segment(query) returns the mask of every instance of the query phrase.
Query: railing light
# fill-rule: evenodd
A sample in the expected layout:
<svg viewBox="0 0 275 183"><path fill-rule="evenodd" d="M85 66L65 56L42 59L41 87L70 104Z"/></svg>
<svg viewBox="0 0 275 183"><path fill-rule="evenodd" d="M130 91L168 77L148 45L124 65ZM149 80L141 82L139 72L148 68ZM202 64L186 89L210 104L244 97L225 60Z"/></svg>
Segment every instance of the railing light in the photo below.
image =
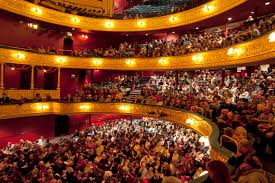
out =
<svg viewBox="0 0 275 183"><path fill-rule="evenodd" d="M82 110L89 110L91 107L88 105L81 105L80 108Z"/></svg>
<svg viewBox="0 0 275 183"><path fill-rule="evenodd" d="M270 43L275 42L275 31L271 33L268 38Z"/></svg>
<svg viewBox="0 0 275 183"><path fill-rule="evenodd" d="M57 57L56 60L56 62L62 64L66 62L66 59L63 57Z"/></svg>
<svg viewBox="0 0 275 183"><path fill-rule="evenodd" d="M173 16L173 15L169 17L169 21L171 22L175 22L178 21L179 18L175 16Z"/></svg>
<svg viewBox="0 0 275 183"><path fill-rule="evenodd" d="M18 59L25 59L25 54L20 52L17 53L16 52L13 56Z"/></svg>
<svg viewBox="0 0 275 183"><path fill-rule="evenodd" d="M214 8L214 6L212 5L205 5L203 8L204 13L205 12L209 12L213 10Z"/></svg>
<svg viewBox="0 0 275 183"><path fill-rule="evenodd" d="M142 20L139 20L137 23L138 26L140 27L144 27L146 24L146 22Z"/></svg>
<svg viewBox="0 0 275 183"><path fill-rule="evenodd" d="M186 124L194 125L195 123L195 121L193 119L189 118L186 120Z"/></svg>
<svg viewBox="0 0 275 183"><path fill-rule="evenodd" d="M113 28L114 27L114 23L111 21L106 21L104 25L105 25L106 28Z"/></svg>
<svg viewBox="0 0 275 183"><path fill-rule="evenodd" d="M31 11L35 13L40 15L41 13L42 15L42 11L39 7L35 6L36 7L31 8Z"/></svg>
<svg viewBox="0 0 275 183"><path fill-rule="evenodd" d="M70 19L75 23L79 23L80 21L80 19L76 17L74 17Z"/></svg>
<svg viewBox="0 0 275 183"><path fill-rule="evenodd" d="M195 63L199 63L203 60L203 56L201 55L193 55L192 57L192 61L197 62Z"/></svg>
<svg viewBox="0 0 275 183"><path fill-rule="evenodd" d="M102 63L102 61L97 59L93 60L93 63L96 65L101 65Z"/></svg>
<svg viewBox="0 0 275 183"><path fill-rule="evenodd" d="M49 106L47 105L39 105L36 107L38 111L39 109L40 111L43 110L48 110L49 108Z"/></svg>

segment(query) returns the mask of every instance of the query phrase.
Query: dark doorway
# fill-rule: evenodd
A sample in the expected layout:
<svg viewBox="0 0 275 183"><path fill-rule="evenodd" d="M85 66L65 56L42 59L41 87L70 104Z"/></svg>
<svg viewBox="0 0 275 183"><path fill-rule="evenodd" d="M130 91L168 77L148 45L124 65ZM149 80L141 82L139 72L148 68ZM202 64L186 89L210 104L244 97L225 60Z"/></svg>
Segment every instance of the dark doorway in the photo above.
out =
<svg viewBox="0 0 275 183"><path fill-rule="evenodd" d="M56 115L55 124L55 137L63 135L68 135L69 133L69 116L67 115L58 115L57 117Z"/></svg>

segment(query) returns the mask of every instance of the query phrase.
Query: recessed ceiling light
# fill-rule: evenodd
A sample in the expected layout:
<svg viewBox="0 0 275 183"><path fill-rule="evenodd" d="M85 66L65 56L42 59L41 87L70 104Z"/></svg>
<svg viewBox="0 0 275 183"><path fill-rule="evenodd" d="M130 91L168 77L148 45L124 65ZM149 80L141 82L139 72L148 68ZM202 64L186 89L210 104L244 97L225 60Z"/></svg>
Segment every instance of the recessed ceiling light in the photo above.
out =
<svg viewBox="0 0 275 183"><path fill-rule="evenodd" d="M175 34L175 32L172 32L172 34Z"/></svg>
<svg viewBox="0 0 275 183"><path fill-rule="evenodd" d="M265 5L270 5L270 4L269 0L268 2L265 2Z"/></svg>
<svg viewBox="0 0 275 183"><path fill-rule="evenodd" d="M198 30L200 28L198 27L194 28Z"/></svg>
<svg viewBox="0 0 275 183"><path fill-rule="evenodd" d="M252 11L251 14L254 14L256 12Z"/></svg>
<svg viewBox="0 0 275 183"><path fill-rule="evenodd" d="M231 21L233 19L230 17L229 16L228 21Z"/></svg>

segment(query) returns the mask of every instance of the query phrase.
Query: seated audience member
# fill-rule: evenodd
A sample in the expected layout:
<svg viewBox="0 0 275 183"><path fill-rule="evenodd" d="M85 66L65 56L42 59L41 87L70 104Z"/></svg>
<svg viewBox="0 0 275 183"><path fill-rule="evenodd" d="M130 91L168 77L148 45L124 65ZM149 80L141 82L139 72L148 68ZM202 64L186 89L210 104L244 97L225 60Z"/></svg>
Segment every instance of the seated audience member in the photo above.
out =
<svg viewBox="0 0 275 183"><path fill-rule="evenodd" d="M232 181L232 179L228 168L225 163L221 162L223 161L215 160L211 160L206 164L206 168L208 172L208 179L203 183L231 183Z"/></svg>
<svg viewBox="0 0 275 183"><path fill-rule="evenodd" d="M3 104L7 104L11 101L10 100L6 93L3 93L2 96L2 98L0 98L0 102Z"/></svg>
<svg viewBox="0 0 275 183"><path fill-rule="evenodd" d="M37 102L41 102L42 100L41 96L38 92L35 96L34 101Z"/></svg>
<svg viewBox="0 0 275 183"><path fill-rule="evenodd" d="M179 181L188 182L193 175L196 168L205 166L205 161L209 161L209 154L205 153L203 158L198 161L194 160L197 153L202 148L198 143L200 136L189 129L186 129L181 126L168 122L147 118L141 120L123 121L117 120L105 123L101 126L92 126L80 132L77 131L72 135L63 138L59 141L50 143L48 139L46 141L42 136L36 143L21 141L17 144L10 144L1 152L5 153L0 155L0 182L51 182L55 179L59 182L154 182L158 183L163 182L172 182Z"/></svg>
<svg viewBox="0 0 275 183"><path fill-rule="evenodd" d="M245 158L244 163L240 165L237 171L237 183L251 183L249 182L258 183L269 183L269 181L264 170L263 169L262 170L263 166L261 162L257 156L253 155L250 155Z"/></svg>

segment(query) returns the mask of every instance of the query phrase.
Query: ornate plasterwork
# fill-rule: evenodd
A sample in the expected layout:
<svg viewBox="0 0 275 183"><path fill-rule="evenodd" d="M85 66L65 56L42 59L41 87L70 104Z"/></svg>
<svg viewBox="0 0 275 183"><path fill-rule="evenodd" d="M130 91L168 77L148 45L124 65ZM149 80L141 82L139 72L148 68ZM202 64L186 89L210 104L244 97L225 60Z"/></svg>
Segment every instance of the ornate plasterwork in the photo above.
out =
<svg viewBox="0 0 275 183"><path fill-rule="evenodd" d="M176 27L185 25L201 21L210 18L234 8L247 1L248 0L213 0L201 6L185 11L171 15L142 19L143 23L141 24L137 22L141 21L136 19L122 20L106 19L85 17L64 13L47 8L43 7L21 0L0 0L0 8L18 14L35 19L65 26L91 30L108 31L124 32L143 31L164 29ZM40 11L31 11L34 7L38 7ZM110 22L112 23L105 23Z"/></svg>
<svg viewBox="0 0 275 183"><path fill-rule="evenodd" d="M64 56L41 54L34 53L15 50L10 49L0 48L0 63L29 64L27 65L43 66L67 68L97 69L116 70L163 70L186 69L196 69L220 67L220 68L238 65L244 65L263 61L273 59L275 58L275 42L269 42L268 36L271 34L268 34L257 39L240 44L235 45L229 48L225 48L212 51L198 53L180 56L163 57L153 58L87 58ZM228 55L228 50L232 48L239 51Z"/></svg>
<svg viewBox="0 0 275 183"><path fill-rule="evenodd" d="M60 114L65 115L87 113L112 113L124 115L129 115L148 116L165 120L173 122L187 127L192 129L196 131L200 134L204 136L209 137L211 146L211 151L212 159L217 159L225 161L227 160L228 154L229 152L224 153L224 148L222 154L221 149L218 145L217 141L218 131L215 125L208 120L195 114L174 108L163 107L157 106L136 104L124 103L98 103L94 102L80 103L62 103L50 102L46 103L40 102L42 103L29 103L21 105L0 105L0 119L23 117L32 116L52 114ZM187 119L191 120L195 123L189 124ZM160 113L165 115L160 116Z"/></svg>

